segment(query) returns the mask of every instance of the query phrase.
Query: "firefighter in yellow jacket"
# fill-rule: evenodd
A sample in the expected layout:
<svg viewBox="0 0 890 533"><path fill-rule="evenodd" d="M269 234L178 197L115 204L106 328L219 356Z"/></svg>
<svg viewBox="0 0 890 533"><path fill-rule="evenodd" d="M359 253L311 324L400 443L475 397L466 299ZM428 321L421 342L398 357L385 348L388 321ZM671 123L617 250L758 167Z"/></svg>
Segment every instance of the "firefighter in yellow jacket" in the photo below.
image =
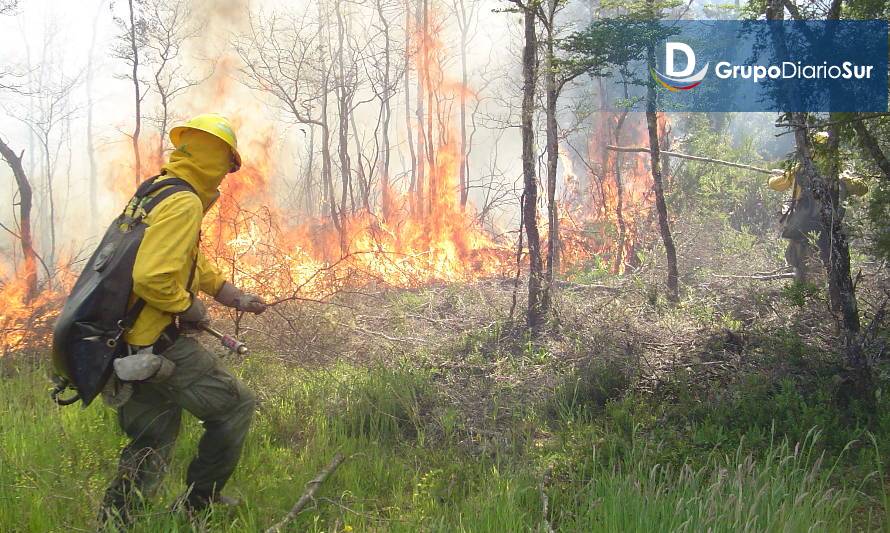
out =
<svg viewBox="0 0 890 533"><path fill-rule="evenodd" d="M808 265L818 249L824 254L828 251L827 243L821 241L829 237L822 230L822 223L819 207L809 191L804 191L796 181L799 165L795 165L788 171L770 178L768 184L771 189L780 192L792 190L791 198L786 202L780 221L782 225L782 237L789 241L785 253L786 262L794 269L795 279L802 282L807 280L809 270ZM868 187L862 180L849 176L842 176L840 182L840 202L850 195L859 196L868 193ZM818 152L827 142L829 135L825 132L818 132L813 135L813 143L817 151L816 163L819 164ZM810 237L815 235L815 241Z"/></svg>
<svg viewBox="0 0 890 533"><path fill-rule="evenodd" d="M161 361L154 372L132 383L132 395L117 406L119 423L131 440L122 452L118 473L105 495L100 519L129 522L142 499L152 494L162 478L178 435L183 409L200 419L205 430L186 475L188 491L180 503L190 510L200 510L214 503L235 503L219 493L235 469L255 407L255 395L221 365L218 359L187 334L209 320L203 302L196 296L199 291L216 299L219 303L245 312L260 313L267 308L260 298L246 294L227 281L199 250L199 235L203 216L219 196L218 188L225 176L241 166L236 137L228 120L219 114L205 114L194 118L169 132L174 149L159 181L176 176L192 186L196 194L182 190L161 201L145 218L147 227L135 261L131 302L141 297L147 304L125 337L131 356L116 360L115 369L118 376L128 372L127 361L146 359Z"/></svg>

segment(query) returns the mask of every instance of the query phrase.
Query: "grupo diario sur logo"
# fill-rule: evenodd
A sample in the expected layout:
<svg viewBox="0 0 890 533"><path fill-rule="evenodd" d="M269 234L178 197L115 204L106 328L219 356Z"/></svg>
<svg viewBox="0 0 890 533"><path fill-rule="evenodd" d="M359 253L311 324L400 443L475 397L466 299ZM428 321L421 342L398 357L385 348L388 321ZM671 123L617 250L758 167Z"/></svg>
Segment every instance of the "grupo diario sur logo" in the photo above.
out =
<svg viewBox="0 0 890 533"><path fill-rule="evenodd" d="M859 65L849 61L844 61L839 64L830 64L826 60L820 65L805 64L801 61L784 61L780 64L774 65L744 64L740 65L727 61L718 61L714 67L714 75L720 79L737 79L750 80L756 83L765 79L870 79L874 73L874 64ZM665 74L652 67L652 76L661 85L671 91L689 90L698 86L708 73L710 63L706 63L698 72L694 73L696 65L696 55L691 46L681 42L667 42L665 48ZM685 56L685 68L678 69L677 52Z"/></svg>
<svg viewBox="0 0 890 533"><path fill-rule="evenodd" d="M659 92L657 108L669 111L816 111L863 112L888 111L888 22L883 20L807 21L666 21L659 21L661 40L651 44L655 52L655 64L641 62L633 68L637 82L630 90L631 96L645 97L645 77L664 90ZM626 83L627 75L621 80L615 79L615 83Z"/></svg>

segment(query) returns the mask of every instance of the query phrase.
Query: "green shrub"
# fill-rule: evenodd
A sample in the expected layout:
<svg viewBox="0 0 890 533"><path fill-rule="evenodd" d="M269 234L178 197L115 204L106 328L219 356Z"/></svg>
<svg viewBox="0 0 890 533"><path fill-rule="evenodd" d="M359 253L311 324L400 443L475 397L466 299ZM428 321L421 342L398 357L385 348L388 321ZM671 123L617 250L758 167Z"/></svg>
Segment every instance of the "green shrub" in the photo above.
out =
<svg viewBox="0 0 890 533"><path fill-rule="evenodd" d="M588 416L602 411L609 402L621 398L629 389L632 383L632 371L628 364L621 359L600 357L592 360L566 377L556 389L546 409L548 417L565 420Z"/></svg>
<svg viewBox="0 0 890 533"><path fill-rule="evenodd" d="M427 376L414 371L395 370L381 366L366 370L358 370L339 382L327 415L329 427L341 431L350 437L362 437L374 441L396 441L406 439L416 439L422 436L424 422L423 417L431 402L431 390Z"/></svg>

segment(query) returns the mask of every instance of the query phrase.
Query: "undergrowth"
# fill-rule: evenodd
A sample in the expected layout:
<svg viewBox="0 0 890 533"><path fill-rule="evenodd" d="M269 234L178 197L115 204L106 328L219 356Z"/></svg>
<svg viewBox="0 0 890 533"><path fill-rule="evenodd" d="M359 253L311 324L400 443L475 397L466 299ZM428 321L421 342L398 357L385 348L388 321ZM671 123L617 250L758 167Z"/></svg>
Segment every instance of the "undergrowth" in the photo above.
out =
<svg viewBox="0 0 890 533"><path fill-rule="evenodd" d="M292 531L522 531L550 526L559 531L633 531L844 530L886 528L886 464L890 451L890 405L885 391L874 414L849 404L841 408L832 395L832 373L827 369L813 370L796 379L752 372L716 387L687 381L680 372L653 391L636 388L634 369L626 363L595 361L565 373L550 395L524 409L499 408L509 413L495 432L477 429L449 401L433 369L407 362L363 367L343 364L309 371L259 357L235 364L235 370L260 396L261 404L240 465L227 490L247 502L232 512L215 511L202 517L200 527L225 531L256 531L269 526L286 513L312 477L339 451L348 458L322 487L315 502L290 525ZM45 367L20 364L0 381L0 531L64 531L92 529L103 489L115 471L116 454L124 442L112 411L97 403L86 409L56 407L46 396ZM167 509L183 487L182 479L201 427L188 418L163 488L137 523L133 531L190 531L194 524ZM789 342L785 332L771 339L777 346ZM550 500L547 514L543 515L543 494Z"/></svg>

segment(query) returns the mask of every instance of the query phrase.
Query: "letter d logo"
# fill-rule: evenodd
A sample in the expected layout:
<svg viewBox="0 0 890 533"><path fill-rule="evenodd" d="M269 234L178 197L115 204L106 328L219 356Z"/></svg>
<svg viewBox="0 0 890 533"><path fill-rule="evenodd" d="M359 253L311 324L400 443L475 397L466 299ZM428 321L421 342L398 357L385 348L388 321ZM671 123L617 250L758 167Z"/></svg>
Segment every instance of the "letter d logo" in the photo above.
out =
<svg viewBox="0 0 890 533"><path fill-rule="evenodd" d="M696 61L695 54L691 47L685 43L677 42L668 42L666 45L666 75L675 78L683 78L688 76L693 73ZM682 52L686 57L686 67L681 71L675 70L675 52Z"/></svg>
<svg viewBox="0 0 890 533"><path fill-rule="evenodd" d="M693 75L696 63L696 59L694 51L688 44L680 42L666 42L666 60L665 65L667 74L663 74L652 68L652 75L655 80L670 91L689 90L700 84L707 72L709 62L697 73ZM679 71L675 69L675 55L677 51L685 55L686 63L686 67Z"/></svg>

